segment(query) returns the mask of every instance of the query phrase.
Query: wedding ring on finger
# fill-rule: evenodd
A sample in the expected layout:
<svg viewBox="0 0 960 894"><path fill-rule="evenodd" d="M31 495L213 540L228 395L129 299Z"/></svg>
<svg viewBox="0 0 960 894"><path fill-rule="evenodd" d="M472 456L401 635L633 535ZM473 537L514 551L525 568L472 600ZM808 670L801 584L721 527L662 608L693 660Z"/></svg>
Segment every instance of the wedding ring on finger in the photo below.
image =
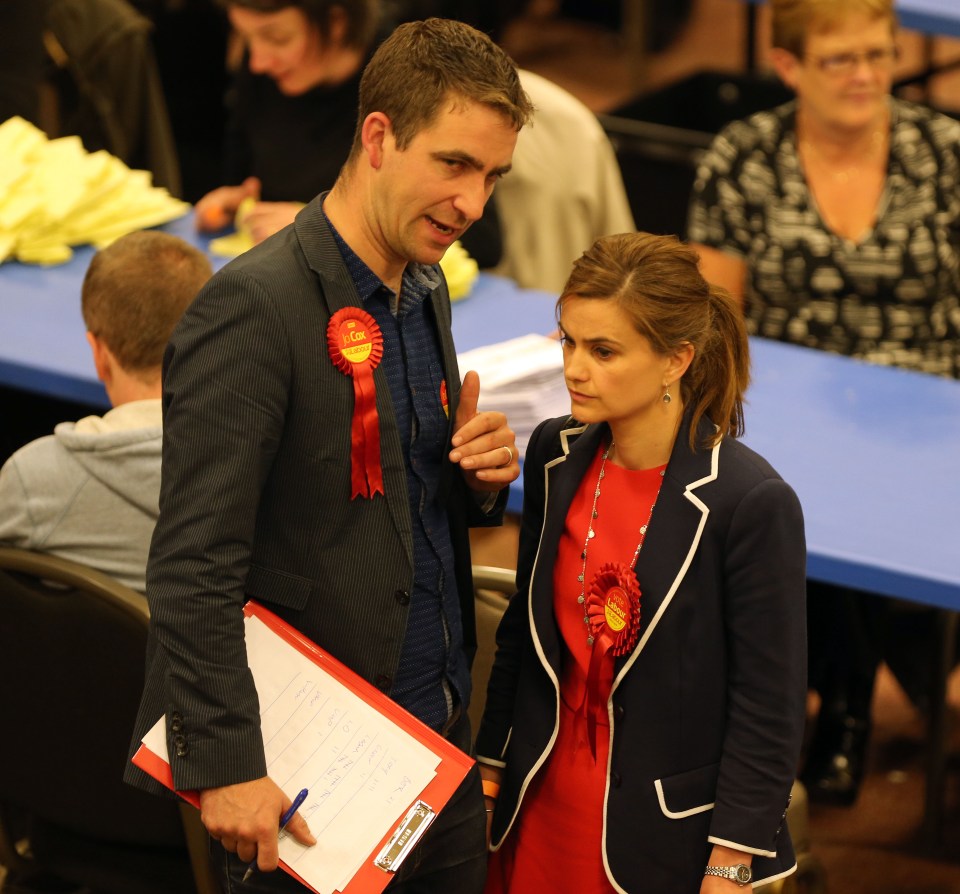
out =
<svg viewBox="0 0 960 894"><path fill-rule="evenodd" d="M511 447L506 445L502 445L502 449L506 450L508 454L508 459L498 468L504 468L512 464L514 457L514 453Z"/></svg>

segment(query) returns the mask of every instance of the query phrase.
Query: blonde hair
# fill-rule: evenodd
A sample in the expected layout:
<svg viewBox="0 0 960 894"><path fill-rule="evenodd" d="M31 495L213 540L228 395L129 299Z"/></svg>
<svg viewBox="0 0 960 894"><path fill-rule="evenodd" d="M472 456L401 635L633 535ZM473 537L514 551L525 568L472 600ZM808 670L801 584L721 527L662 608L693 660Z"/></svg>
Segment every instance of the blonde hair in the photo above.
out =
<svg viewBox="0 0 960 894"><path fill-rule="evenodd" d="M771 0L772 20L772 42L774 47L785 49L797 57L803 57L808 36L812 33L832 30L852 14L859 13L875 19L889 21L892 33L896 31L897 21L892 0Z"/></svg>
<svg viewBox="0 0 960 894"><path fill-rule="evenodd" d="M697 253L673 236L659 236L641 232L602 237L576 261L556 307L558 316L567 297L614 299L631 319L637 330L661 356L672 354L688 343L694 347L694 358L680 381L681 396L691 414L690 447L697 449L696 434L700 419L705 416L718 428L706 441L706 446L713 446L726 434L736 437L743 434L743 396L749 381L749 346L741 309L727 291L706 282L699 270Z"/></svg>

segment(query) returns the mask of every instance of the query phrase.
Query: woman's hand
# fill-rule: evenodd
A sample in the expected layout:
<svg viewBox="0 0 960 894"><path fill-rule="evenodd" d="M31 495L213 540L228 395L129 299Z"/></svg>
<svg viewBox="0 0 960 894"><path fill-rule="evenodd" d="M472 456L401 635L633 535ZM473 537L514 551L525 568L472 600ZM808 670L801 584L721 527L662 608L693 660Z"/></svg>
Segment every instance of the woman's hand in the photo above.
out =
<svg viewBox="0 0 960 894"><path fill-rule="evenodd" d="M250 233L255 243L259 243L294 221L296 214L305 206L301 203L287 202L257 202L243 217L242 224Z"/></svg>
<svg viewBox="0 0 960 894"><path fill-rule="evenodd" d="M699 894L750 894L753 888L752 884L740 886L734 881L716 876L704 875ZM753 858L751 854L715 844L712 850L707 865L715 866L730 867L741 863L750 866Z"/></svg>
<svg viewBox="0 0 960 894"><path fill-rule="evenodd" d="M491 791L495 788L498 792L503 775L503 769L480 764L479 768L481 776L486 788ZM488 849L491 841L491 830L493 814L496 804L497 796L484 792L484 799L486 814L486 841Z"/></svg>
<svg viewBox="0 0 960 894"><path fill-rule="evenodd" d="M214 189L198 201L195 207L196 227L202 232L216 232L234 223L236 212L242 202L247 198L259 200L261 189L261 183L257 177L249 177L238 186L226 186Z"/></svg>

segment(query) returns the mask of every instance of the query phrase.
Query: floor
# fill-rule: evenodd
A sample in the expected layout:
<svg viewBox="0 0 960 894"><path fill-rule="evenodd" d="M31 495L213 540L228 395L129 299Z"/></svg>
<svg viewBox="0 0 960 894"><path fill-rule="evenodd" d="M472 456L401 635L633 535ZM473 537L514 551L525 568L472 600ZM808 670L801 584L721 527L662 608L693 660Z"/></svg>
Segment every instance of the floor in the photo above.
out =
<svg viewBox="0 0 960 894"><path fill-rule="evenodd" d="M867 774L857 803L851 809L810 805L811 850L825 869L829 894L960 894L960 669L953 673L949 685L951 766L943 796L946 807L942 841L935 845L920 838L923 807L926 723L886 668L881 669L874 697L874 731L869 752ZM746 57L744 5L738 0L697 0L685 25L667 49L649 55L640 63L631 60L625 39L613 30L559 16L554 0L533 0L526 15L509 26L502 41L520 65L552 79L572 92L596 112L609 112L642 93L652 91L702 69L743 72ZM928 42L920 35L903 31L899 77L918 71L928 52L937 60L960 59L960 41L941 38ZM474 562L514 565L516 552L516 528L508 525L504 530L483 532L476 537ZM931 80L928 95L917 91L910 97L960 112L960 70ZM760 13L757 34L757 62L763 67L769 25L765 13ZM816 708L815 697L811 696L811 717Z"/></svg>

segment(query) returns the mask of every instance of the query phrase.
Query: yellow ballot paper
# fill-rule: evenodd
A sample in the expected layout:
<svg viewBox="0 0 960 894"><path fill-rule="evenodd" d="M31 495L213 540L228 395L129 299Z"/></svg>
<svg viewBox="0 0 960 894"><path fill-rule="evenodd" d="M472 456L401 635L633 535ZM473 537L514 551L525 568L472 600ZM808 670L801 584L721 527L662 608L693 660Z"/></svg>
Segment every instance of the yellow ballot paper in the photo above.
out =
<svg viewBox="0 0 960 894"><path fill-rule="evenodd" d="M43 132L22 118L14 117L0 124L0 262L7 259L46 265L64 263L72 257L72 245L92 244L99 249L125 234L171 221L190 211L189 204L174 198L163 188L153 186L150 172L131 170L121 161L103 150L88 154L76 135L49 140Z"/></svg>
<svg viewBox="0 0 960 894"><path fill-rule="evenodd" d="M468 295L479 272L478 264L469 254L458 239L449 247L441 260L440 265L446 280L451 301L455 301Z"/></svg>

